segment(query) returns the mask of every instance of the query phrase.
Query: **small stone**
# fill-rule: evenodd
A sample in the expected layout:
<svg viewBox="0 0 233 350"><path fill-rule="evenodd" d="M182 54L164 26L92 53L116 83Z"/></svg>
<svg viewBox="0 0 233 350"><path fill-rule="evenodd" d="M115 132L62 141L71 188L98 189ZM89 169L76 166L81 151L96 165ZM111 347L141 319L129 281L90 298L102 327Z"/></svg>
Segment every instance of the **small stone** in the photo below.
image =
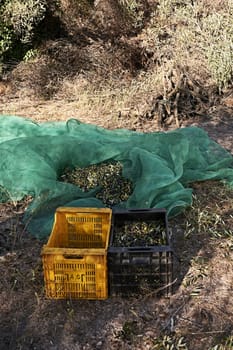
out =
<svg viewBox="0 0 233 350"><path fill-rule="evenodd" d="M96 348L98 349L101 348L101 347L103 343L104 342L100 341L96 344Z"/></svg>
<svg viewBox="0 0 233 350"><path fill-rule="evenodd" d="M154 338L155 336L154 332L152 331L148 331L145 333L146 337L150 338Z"/></svg>

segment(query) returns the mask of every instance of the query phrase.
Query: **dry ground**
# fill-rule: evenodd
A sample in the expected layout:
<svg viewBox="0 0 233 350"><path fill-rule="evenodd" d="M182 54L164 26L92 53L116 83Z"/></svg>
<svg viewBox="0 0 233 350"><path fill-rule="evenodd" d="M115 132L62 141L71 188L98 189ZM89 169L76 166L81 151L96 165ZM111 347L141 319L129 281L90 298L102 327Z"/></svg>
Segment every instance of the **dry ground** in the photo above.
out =
<svg viewBox="0 0 233 350"><path fill-rule="evenodd" d="M193 205L182 214L170 220L169 225L173 233L174 257L174 294L168 298L159 298L154 294L125 299L111 296L105 301L72 300L56 301L45 298L41 255L42 242L29 235L22 223L22 218L27 202L0 204L0 350L128 350L176 349L203 350L233 350L233 302L231 297L233 288L233 191L218 182L193 183ZM233 95L231 86L220 94L210 77L204 63L190 41L191 53L184 51L184 61L180 62L181 40L176 47L177 35L184 32L175 28L189 29L188 24L172 17L171 23L162 22L160 27L148 20L142 31L126 33L124 19L117 16L115 1L97 1L99 8L90 26L76 27L80 23L72 18L72 8L67 7L65 22L73 36L71 41L64 39L44 42L40 57L32 61L16 65L0 84L0 113L28 117L39 122L61 120L72 118L113 129L122 127L143 131L167 130L192 125L203 127L214 140L233 154ZM201 8L206 8L203 18L212 12L220 11L226 1L200 1ZM151 42L150 29L156 40ZM147 7L156 2L147 0ZM185 63L181 68L176 62ZM67 0L63 4L73 4ZM101 12L101 5L106 8ZM110 27L103 27L110 22Z"/></svg>
<svg viewBox="0 0 233 350"><path fill-rule="evenodd" d="M194 350L213 349L233 349L233 306L231 297L233 285L233 246L232 235L233 213L233 192L217 182L194 183L194 205L183 214L169 221L169 225L173 232L175 256L174 263L176 281L174 285L174 294L169 298L158 298L154 294L137 298L123 299L119 297L110 297L104 301L71 300L55 301L46 299L44 291L43 276L40 253L43 243L30 236L24 228L21 220L26 203L15 203L15 205L1 205L0 237L1 241L0 262L1 276L0 291L1 309L0 324L1 332L0 349L62 349L107 349L189 349ZM214 139L233 153L232 132L232 110L225 114L220 110L204 121L197 120L189 121L205 128ZM27 113L22 109L19 114ZM40 116L39 109L36 116Z"/></svg>

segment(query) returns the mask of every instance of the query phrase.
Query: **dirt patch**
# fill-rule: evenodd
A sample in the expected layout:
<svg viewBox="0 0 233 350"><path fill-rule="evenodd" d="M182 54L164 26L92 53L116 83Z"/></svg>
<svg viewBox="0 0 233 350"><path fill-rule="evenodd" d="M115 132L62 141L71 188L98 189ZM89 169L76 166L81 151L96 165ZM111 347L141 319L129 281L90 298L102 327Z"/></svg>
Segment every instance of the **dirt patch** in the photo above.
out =
<svg viewBox="0 0 233 350"><path fill-rule="evenodd" d="M233 284L232 226L233 222L232 204L233 200L233 192L223 190L223 186L216 182L193 184L195 205L182 215L170 220L169 225L173 232L174 258L174 293L170 298L158 297L153 293L135 298L109 297L106 301L70 300L58 301L48 300L45 296L41 258L40 253L44 242L36 240L25 229L22 218L27 202L0 205L0 268L1 272L0 295L0 326L1 330L0 349L41 349L57 350L132 349L138 350L151 349L172 349L172 347L194 350L210 349L219 344L219 349L232 349L233 304L230 297ZM221 104L210 106L207 114L180 119L182 128L189 125L199 126L206 130L210 137L233 154L233 114L232 107ZM29 115L35 120L63 120L75 115L74 102L51 101L31 104L22 100L16 105L14 100L9 100L8 108L14 107L18 115ZM148 119L137 116L133 125L131 120L129 126L141 131L159 131L155 118ZM114 120L93 115L89 118L81 117L83 121L114 127ZM128 127L129 121L124 116L117 120L122 127ZM176 128L173 122L168 129ZM200 220L204 220L200 230Z"/></svg>
<svg viewBox="0 0 233 350"><path fill-rule="evenodd" d="M46 299L44 290L43 275L40 253L44 242L39 241L28 234L22 222L22 215L27 204L23 202L12 205L1 205L1 220L0 224L1 252L0 259L1 281L0 285L1 315L0 319L1 331L0 349L7 349L104 349L166 349L172 349L172 345L181 346L185 349L210 349L217 344L232 344L233 305L230 296L233 282L232 263L232 222L233 214L232 210L233 192L218 182L193 183L194 193L194 205L183 214L170 220L169 225L173 232L174 258L174 292L170 298L158 298L154 292L134 298L110 297L105 301L71 300L56 301ZM232 347L223 347L224 350Z"/></svg>
<svg viewBox="0 0 233 350"><path fill-rule="evenodd" d="M132 350L173 349L206 350L218 350L233 349L233 302L231 297L233 286L233 208L233 192L218 182L193 183L193 205L180 215L168 221L173 234L174 258L173 294L170 298L158 297L156 291L133 298L110 297L105 301L71 300L56 301L47 299L45 295L41 256L41 250L45 241L39 241L28 233L22 219L28 200L18 203L0 204L0 327L1 331L0 349L17 350ZM71 18L74 2L63 0L64 14L63 21L71 36L45 42L38 58L29 62L16 63L0 86L0 114L25 116L38 122L66 120L76 118L85 123L91 123L108 128L124 128L145 132L168 131L177 127L196 126L202 127L212 139L233 154L233 109L232 88L219 93L210 80L210 74L199 57L199 51L192 49L188 54L189 67L178 68L175 55L180 48L175 47L173 38L188 26L186 21L175 23L175 17L171 16L169 25L165 20L156 25L157 17L147 12L151 4L153 11L158 11L158 2L145 1L144 17L140 17L140 7L132 12L139 17L129 18L130 12L119 18L119 9L114 1L95 1L98 7L90 25L89 19L93 14L89 8L83 8L88 19L85 23L79 17L79 12ZM220 12L222 1L207 1L203 19L215 5ZM202 13L197 11L195 19L201 17ZM155 23L150 26L150 15Z"/></svg>

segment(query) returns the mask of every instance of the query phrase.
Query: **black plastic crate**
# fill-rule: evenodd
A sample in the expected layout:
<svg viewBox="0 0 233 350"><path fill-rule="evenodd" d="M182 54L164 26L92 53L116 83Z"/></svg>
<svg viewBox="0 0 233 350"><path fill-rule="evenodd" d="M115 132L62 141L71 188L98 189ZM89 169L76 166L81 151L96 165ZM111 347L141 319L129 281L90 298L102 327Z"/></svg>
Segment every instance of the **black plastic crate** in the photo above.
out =
<svg viewBox="0 0 233 350"><path fill-rule="evenodd" d="M154 293L158 295L164 295L169 296L172 292L173 266L173 254L170 242L167 214L165 209L133 209L131 210L114 210L113 213L112 227L110 237L110 242L108 250L108 270L109 294L113 296L119 295L124 296L138 295ZM143 230L145 226L150 229L146 234L138 232L130 231L131 237L125 238L125 227L131 227ZM150 235L149 239L145 236Z"/></svg>

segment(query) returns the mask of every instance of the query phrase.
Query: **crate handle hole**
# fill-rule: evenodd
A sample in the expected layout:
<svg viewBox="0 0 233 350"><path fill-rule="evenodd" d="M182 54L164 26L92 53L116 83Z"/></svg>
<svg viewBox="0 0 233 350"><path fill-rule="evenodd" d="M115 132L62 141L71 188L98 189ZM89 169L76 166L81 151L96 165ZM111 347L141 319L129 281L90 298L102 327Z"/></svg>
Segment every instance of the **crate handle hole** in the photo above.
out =
<svg viewBox="0 0 233 350"><path fill-rule="evenodd" d="M147 212L151 210L147 208L144 209L144 208L140 209L128 209L129 212L136 212L134 213L141 212Z"/></svg>
<svg viewBox="0 0 233 350"><path fill-rule="evenodd" d="M83 256L76 254L63 254L63 257L66 259L83 259Z"/></svg>
<svg viewBox="0 0 233 350"><path fill-rule="evenodd" d="M142 251L144 252L148 252L153 250L153 248L151 247L127 247L129 251L142 252Z"/></svg>

